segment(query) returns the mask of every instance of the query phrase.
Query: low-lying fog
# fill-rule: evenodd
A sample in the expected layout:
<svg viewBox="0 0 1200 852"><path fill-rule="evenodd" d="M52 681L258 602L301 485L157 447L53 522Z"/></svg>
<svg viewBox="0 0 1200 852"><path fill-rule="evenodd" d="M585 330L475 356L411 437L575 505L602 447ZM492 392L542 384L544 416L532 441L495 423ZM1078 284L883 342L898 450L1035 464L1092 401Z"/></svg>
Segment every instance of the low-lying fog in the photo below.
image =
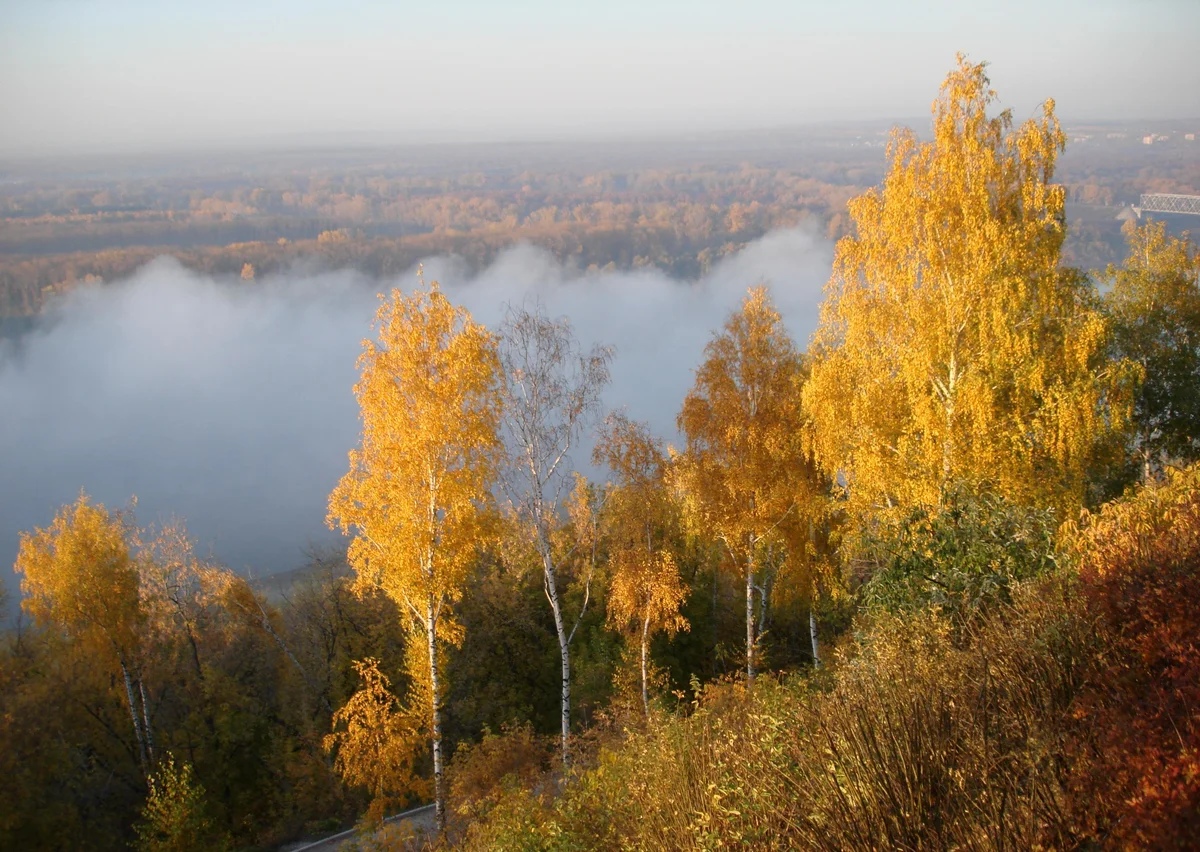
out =
<svg viewBox="0 0 1200 852"><path fill-rule="evenodd" d="M74 292L18 339L0 342L0 555L12 605L18 580L11 571L20 531L49 524L60 505L73 501L81 489L113 509L136 497L140 524L184 518L201 551L255 577L301 565L307 545L333 540L324 523L327 494L346 469L347 453L358 441L355 361L382 291L416 286L416 271L396 281L375 281L351 272L270 276L254 284L196 274L162 258L125 281ZM583 344L606 343L617 347L606 406L622 407L672 442L677 440L674 419L707 342L753 284L766 281L796 343L803 349L814 326L832 252L830 243L803 230L773 232L726 259L699 281L675 281L656 271L583 273L563 266L548 254L527 246L510 249L478 275L447 257L426 260L424 272L480 321L495 327L508 304L536 295L554 316L567 315ZM579 450L574 461L585 466L587 450Z"/></svg>

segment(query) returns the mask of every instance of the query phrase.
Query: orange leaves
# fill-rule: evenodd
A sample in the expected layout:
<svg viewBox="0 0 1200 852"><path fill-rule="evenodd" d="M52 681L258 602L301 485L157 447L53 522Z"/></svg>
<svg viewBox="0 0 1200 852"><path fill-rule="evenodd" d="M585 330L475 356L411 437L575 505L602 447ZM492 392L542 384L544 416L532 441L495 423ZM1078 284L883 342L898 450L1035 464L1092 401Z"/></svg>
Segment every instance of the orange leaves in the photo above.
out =
<svg viewBox="0 0 1200 852"><path fill-rule="evenodd" d="M1148 486L1065 528L1068 542L1078 561L1086 593L1113 635L1115 646L1105 670L1078 706L1080 725L1072 751L1077 763L1071 784L1082 820L1098 820L1093 830L1108 831L1113 845L1144 848L1183 848L1200 834L1200 675L1200 616L1195 605L1200 596L1200 467L1170 471L1162 484Z"/></svg>

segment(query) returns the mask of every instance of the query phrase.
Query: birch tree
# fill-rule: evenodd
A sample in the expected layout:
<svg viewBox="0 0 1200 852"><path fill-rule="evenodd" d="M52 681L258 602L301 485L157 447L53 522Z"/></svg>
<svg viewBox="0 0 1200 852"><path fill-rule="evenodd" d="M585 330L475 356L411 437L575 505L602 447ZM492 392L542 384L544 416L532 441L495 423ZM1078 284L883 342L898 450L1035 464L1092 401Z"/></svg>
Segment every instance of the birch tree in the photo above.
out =
<svg viewBox="0 0 1200 852"><path fill-rule="evenodd" d="M137 558L129 546L133 530L124 516L111 513L101 504L94 504L82 493L75 503L60 510L49 527L21 534L15 571L22 575L23 607L39 624L59 629L72 638L94 647L98 664L112 664L119 672L134 737L137 760L145 777L149 777L154 765L154 744L150 713L141 673L147 615L141 597Z"/></svg>
<svg viewBox="0 0 1200 852"><path fill-rule="evenodd" d="M486 521L486 507L499 460L500 373L495 338L463 309L452 305L435 283L406 297L398 289L382 300L373 325L378 339L365 341L358 364L361 376L355 387L362 423L361 445L349 454L349 470L329 497L329 523L353 535L347 555L361 585L379 588L396 601L425 647L424 671L412 671L415 683L422 684L430 728L437 826L445 829L445 789L442 738L442 694L441 645L461 639L451 608L459 600Z"/></svg>
<svg viewBox="0 0 1200 852"><path fill-rule="evenodd" d="M390 681L379 669L379 660L369 657L353 664L363 686L332 716L332 732L324 737L323 745L333 756L334 767L348 785L367 787L373 797L368 816L378 821L386 817L388 808L404 804L404 797L411 793L427 793L417 781L415 758L420 752L419 718L392 693Z"/></svg>
<svg viewBox="0 0 1200 852"><path fill-rule="evenodd" d="M825 486L804 447L804 420L799 402L806 376L804 365L764 287L752 289L743 303L708 344L692 390L687 395L677 421L686 438L686 449L676 460L675 473L693 529L720 542L726 553L728 566L743 582L745 591L746 677L753 681L756 669L756 647L765 623L774 571L789 558L793 565L815 567L809 533L826 513Z"/></svg>
<svg viewBox="0 0 1200 852"><path fill-rule="evenodd" d="M1052 182L1057 157L1066 144L1050 99L1042 105L1040 116L1014 129L1011 112L987 113L996 98L981 64L971 64L961 54L933 106L933 139L923 143L911 129L896 130L888 146L889 169L882 185L849 202L854 233L838 242L832 275L811 350L814 360L804 403L812 422L815 454L826 473L843 483L852 513L860 518L881 511L903 514L916 506L937 506L954 480L987 480L1008 498L1067 511L1085 500L1089 472L1122 428L1128 413L1128 373L1104 360L1106 329L1092 286L1081 274L1059 267L1065 231L1064 188Z"/></svg>
<svg viewBox="0 0 1200 852"><path fill-rule="evenodd" d="M650 434L646 425L617 414L608 416L593 455L593 462L606 464L616 477L616 483L607 500L606 523L610 545L609 556L611 571L607 605L609 622L623 630L631 629L639 644L641 689L644 712L649 716L649 646L651 638L661 631L673 636L678 630L689 630L689 622L679 611L689 592L680 575L668 540L675 514L666 486L666 460L661 442Z"/></svg>
<svg viewBox="0 0 1200 852"><path fill-rule="evenodd" d="M552 533L559 522L561 505L573 485L570 452L596 420L600 406L600 393L609 380L610 349L598 345L587 352L582 351L566 319L550 319L538 308L532 310L511 308L501 330L501 358L504 380L503 428L509 459L501 486L519 530L527 538L541 565L545 595L551 609L560 652L561 674L561 750L564 769L570 765L571 673L570 647L591 591L586 590L583 607L572 621L564 607L564 578L554 550Z"/></svg>

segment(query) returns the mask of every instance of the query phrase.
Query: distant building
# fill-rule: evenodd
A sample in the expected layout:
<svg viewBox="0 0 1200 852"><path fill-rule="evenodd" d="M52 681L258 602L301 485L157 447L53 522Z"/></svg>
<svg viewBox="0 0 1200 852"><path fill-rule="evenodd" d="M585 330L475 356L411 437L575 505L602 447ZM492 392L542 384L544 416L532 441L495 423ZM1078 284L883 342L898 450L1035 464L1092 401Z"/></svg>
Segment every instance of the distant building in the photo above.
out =
<svg viewBox="0 0 1200 852"><path fill-rule="evenodd" d="M1195 133L1188 133L1183 137L1188 141L1195 141L1196 135Z"/></svg>
<svg viewBox="0 0 1200 852"><path fill-rule="evenodd" d="M1152 133L1143 137L1142 142L1146 145L1151 145L1155 142L1155 137Z"/></svg>

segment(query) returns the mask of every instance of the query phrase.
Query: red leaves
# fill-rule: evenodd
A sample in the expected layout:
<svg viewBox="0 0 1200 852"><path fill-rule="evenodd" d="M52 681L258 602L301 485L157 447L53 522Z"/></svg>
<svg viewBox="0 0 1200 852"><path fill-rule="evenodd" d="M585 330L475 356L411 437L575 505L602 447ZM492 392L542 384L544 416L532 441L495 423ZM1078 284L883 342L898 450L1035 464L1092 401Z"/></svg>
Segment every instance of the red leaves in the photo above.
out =
<svg viewBox="0 0 1200 852"><path fill-rule="evenodd" d="M1200 606L1200 471L1195 466L1108 507L1097 516L1084 519L1084 528L1073 543L1080 554L1084 591L1112 634L1114 652L1100 676L1078 704L1079 723L1069 756L1075 763L1070 787L1081 823L1119 848L1191 849L1200 837Z"/></svg>

